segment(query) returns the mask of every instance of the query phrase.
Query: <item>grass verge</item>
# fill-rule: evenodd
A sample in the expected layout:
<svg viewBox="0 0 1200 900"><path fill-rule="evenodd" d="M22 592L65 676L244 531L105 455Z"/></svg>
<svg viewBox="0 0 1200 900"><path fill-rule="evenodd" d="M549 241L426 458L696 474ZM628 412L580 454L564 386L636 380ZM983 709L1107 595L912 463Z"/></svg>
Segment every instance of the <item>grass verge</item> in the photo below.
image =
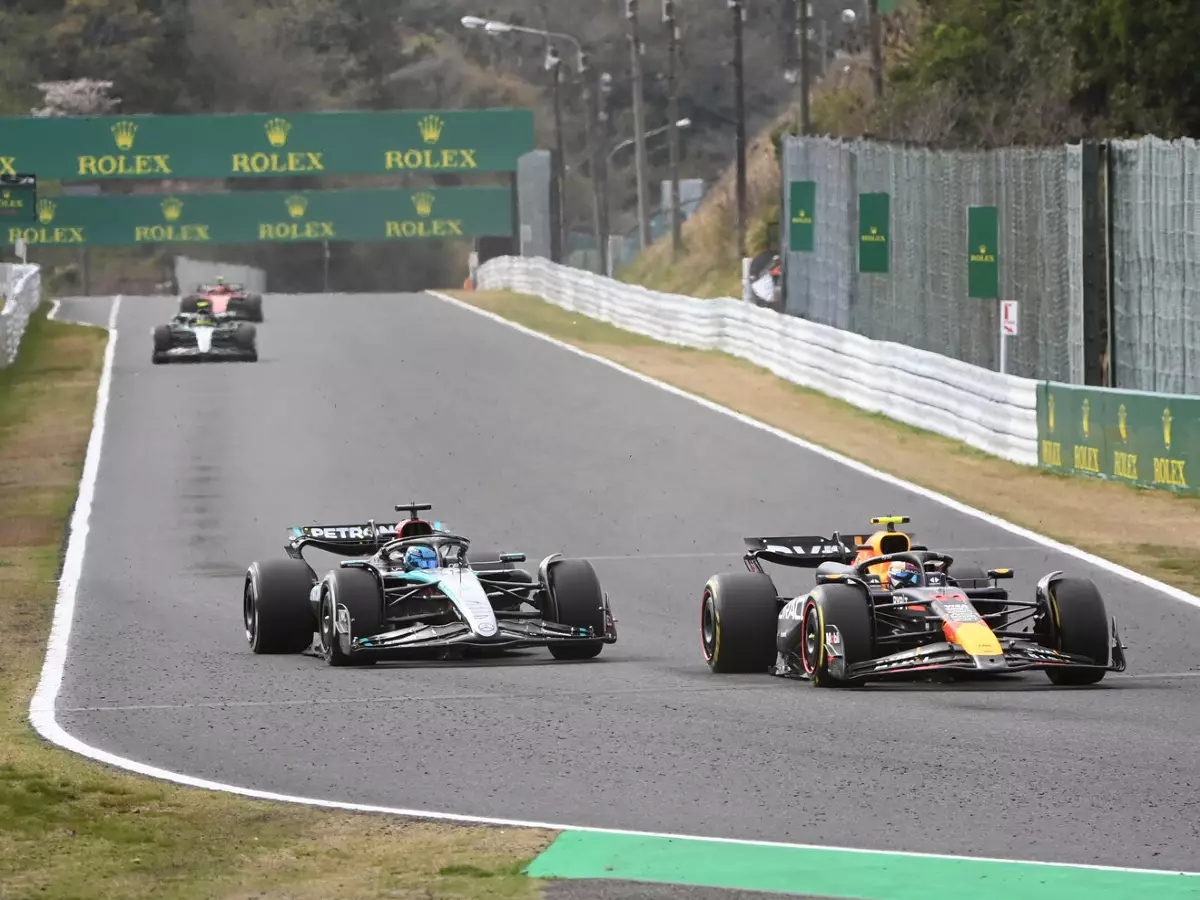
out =
<svg viewBox="0 0 1200 900"><path fill-rule="evenodd" d="M549 844L553 836L546 832L444 825L259 802L129 776L58 750L40 740L27 724L27 705L38 678L54 604L63 542L89 438L106 332L47 320L45 307L33 318L16 364L0 372L0 605L7 626L4 654L0 654L0 900L35 897L100 900L223 898L421 898L537 898L540 883L521 874L523 866Z"/></svg>
<svg viewBox="0 0 1200 900"><path fill-rule="evenodd" d="M1194 563L1200 556L1200 533L1193 527L1200 516L1200 499L1040 471L994 458L962 443L914 428L797 386L747 362L722 353L675 348L563 309L538 298L507 292L448 292L451 296L748 415L770 425L1063 542L1068 543L1195 594L1200 592L1200 573Z"/></svg>

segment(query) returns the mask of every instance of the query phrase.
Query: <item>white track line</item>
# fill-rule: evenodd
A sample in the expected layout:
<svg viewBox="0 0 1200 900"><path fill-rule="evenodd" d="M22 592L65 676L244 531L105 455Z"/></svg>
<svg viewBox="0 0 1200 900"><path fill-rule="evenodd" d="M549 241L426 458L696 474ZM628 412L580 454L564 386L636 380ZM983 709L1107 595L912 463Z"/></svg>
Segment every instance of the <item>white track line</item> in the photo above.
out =
<svg viewBox="0 0 1200 900"><path fill-rule="evenodd" d="M912 493L1056 551L1073 556L1085 562L1194 607L1200 608L1200 598L1182 590L1075 547L1029 530L949 497L885 472L769 425L726 407L624 366L604 357L589 353L576 346L531 329L438 291L428 291L430 295L441 301L481 316L595 362L734 419L742 423L774 435L802 448L867 476Z"/></svg>
<svg viewBox="0 0 1200 900"><path fill-rule="evenodd" d="M948 855L899 851L882 851L814 845L590 827L566 824L505 819L361 804L265 791L191 776L113 754L87 744L65 731L56 720L56 701L61 688L87 540L90 513L97 479L110 392L112 366L118 335L116 324L121 297L115 298L108 322L109 340L98 390L98 399L78 496L70 526L69 538L42 675L30 705L30 722L38 733L53 744L107 765L177 784L257 799L339 810L467 824L659 838L739 845L843 852L858 855L886 855L916 858L1018 863L1032 866L1148 874L1176 874L1200 877L1200 873L1178 871ZM600 358L447 297L441 298L615 368L682 396L692 396ZM696 401L760 427L768 427L693 396ZM846 463L869 474L873 471L847 459ZM905 487L904 483L880 473L882 479ZM768 429L805 447L803 442L783 433ZM827 451L811 448L837 459ZM1032 533L1014 531L1027 537Z"/></svg>

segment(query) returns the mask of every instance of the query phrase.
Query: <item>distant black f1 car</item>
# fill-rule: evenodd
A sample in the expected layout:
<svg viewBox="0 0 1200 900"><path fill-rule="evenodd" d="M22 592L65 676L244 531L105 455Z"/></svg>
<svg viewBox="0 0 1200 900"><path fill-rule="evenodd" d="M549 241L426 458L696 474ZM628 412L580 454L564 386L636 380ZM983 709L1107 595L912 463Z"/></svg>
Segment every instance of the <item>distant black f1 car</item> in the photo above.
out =
<svg viewBox="0 0 1200 900"><path fill-rule="evenodd" d="M887 526L867 538L805 536L746 538L745 573L718 574L709 580L702 594L702 650L713 672L764 672L783 677L806 679L819 687L860 685L869 681L939 672L995 674L1040 668L1057 685L1097 684L1108 671L1125 671L1125 648L1093 582L1052 571L1038 582L1033 600L1012 600L996 580L1012 578L1012 569L984 570L957 564L951 556L911 544L910 536L893 528L910 520L902 516L872 518L872 524ZM762 570L762 562L815 569L816 584L805 596L780 598L771 577Z"/></svg>
<svg viewBox="0 0 1200 900"><path fill-rule="evenodd" d="M257 362L256 326L223 314L214 314L206 308L206 303L202 302L201 311L197 313L177 313L168 324L156 326L153 330L153 343L152 362L158 364L181 360L200 361L223 360Z"/></svg>
<svg viewBox="0 0 1200 900"><path fill-rule="evenodd" d="M618 639L608 600L590 563L553 554L541 561L535 577L513 565L526 559L523 553L500 553L498 560L468 561L469 540L415 517L430 504L397 505L412 517L400 523L295 527L286 548L288 558L254 562L247 571L243 589L243 615L247 641L256 654L304 653L313 643L330 666L371 665L379 659L434 658L463 655L489 655L495 652L543 645L558 660L589 660ZM301 554L309 547L350 558L320 578Z"/></svg>

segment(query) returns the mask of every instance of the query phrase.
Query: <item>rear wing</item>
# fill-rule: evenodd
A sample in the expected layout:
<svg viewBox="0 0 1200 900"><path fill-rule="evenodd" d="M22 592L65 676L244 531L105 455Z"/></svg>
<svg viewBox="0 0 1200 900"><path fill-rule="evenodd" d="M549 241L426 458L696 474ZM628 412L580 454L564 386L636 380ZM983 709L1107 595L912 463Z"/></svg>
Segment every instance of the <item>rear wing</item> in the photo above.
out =
<svg viewBox="0 0 1200 900"><path fill-rule="evenodd" d="M302 549L308 545L324 551L351 556L370 556L386 543L395 539L401 523L368 523L364 525L317 525L292 527L289 531L289 541L286 548L289 555L298 558Z"/></svg>
<svg viewBox="0 0 1200 900"><path fill-rule="evenodd" d="M814 536L792 536L748 537L743 539L748 548L747 557L771 563L795 567L815 568L825 562L852 563L856 555L857 543L853 538L846 538L836 531L832 537Z"/></svg>

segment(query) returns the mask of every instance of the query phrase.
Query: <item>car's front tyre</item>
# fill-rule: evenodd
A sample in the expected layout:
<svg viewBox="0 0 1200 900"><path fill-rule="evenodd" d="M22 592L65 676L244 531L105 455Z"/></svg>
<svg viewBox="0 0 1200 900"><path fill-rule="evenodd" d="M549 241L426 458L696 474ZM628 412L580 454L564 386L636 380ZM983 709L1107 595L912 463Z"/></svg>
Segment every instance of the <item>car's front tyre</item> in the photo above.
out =
<svg viewBox="0 0 1200 900"><path fill-rule="evenodd" d="M378 634L382 623L382 604L378 582L372 574L362 569L340 568L335 571L322 589L320 608L320 635L322 655L328 665L337 667L373 665L377 658L367 653L350 650L351 639L356 635L362 637ZM346 609L350 622L350 633L345 635L337 633L336 618L340 608Z"/></svg>

